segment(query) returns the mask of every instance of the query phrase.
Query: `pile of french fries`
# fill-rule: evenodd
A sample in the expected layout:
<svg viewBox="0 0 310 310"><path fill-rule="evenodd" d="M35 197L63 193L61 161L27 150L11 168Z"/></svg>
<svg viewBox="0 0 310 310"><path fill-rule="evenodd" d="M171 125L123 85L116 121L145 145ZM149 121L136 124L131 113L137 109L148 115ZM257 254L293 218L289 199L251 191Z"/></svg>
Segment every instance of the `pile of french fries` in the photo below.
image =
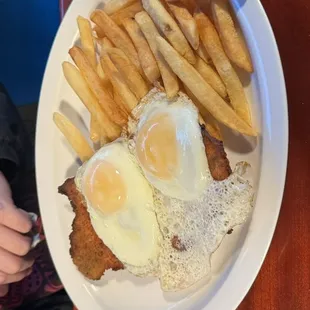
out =
<svg viewBox="0 0 310 310"><path fill-rule="evenodd" d="M110 0L102 10L94 10L89 19L79 16L77 20L82 46L75 46L70 49L69 53L74 63L64 62L63 67L64 76L90 113L91 117L90 128L90 139L97 145L102 145L119 137L132 111L151 88L155 86L165 91L169 98L176 96L180 90L185 92L192 100L200 112L199 121L204 124L211 135L220 140L222 139L218 123L219 122L245 135L256 136L256 132L252 126L251 111L241 82L235 70L236 66L249 73L254 72L250 56L245 44L236 27L228 0L217 0L205 1L203 6L194 0ZM64 116L56 112L54 116L54 121L82 161L88 160L94 153L93 149L77 128Z"/></svg>

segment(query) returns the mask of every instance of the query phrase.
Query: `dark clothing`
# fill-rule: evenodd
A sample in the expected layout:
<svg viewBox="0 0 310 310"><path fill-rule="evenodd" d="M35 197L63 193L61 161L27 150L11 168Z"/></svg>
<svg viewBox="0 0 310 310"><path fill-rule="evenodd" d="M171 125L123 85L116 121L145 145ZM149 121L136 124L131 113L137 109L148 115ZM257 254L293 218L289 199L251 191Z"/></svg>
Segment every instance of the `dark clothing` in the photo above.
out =
<svg viewBox="0 0 310 310"><path fill-rule="evenodd" d="M34 168L34 151L16 108L12 103L4 88L0 84L0 170L5 176L10 183L15 204L26 211L35 213L39 215ZM73 306L69 298L66 294L55 270L45 241L42 241L33 251L32 255L36 258L32 274L21 281L10 285L10 289L8 295L0 299L0 309L37 310L72 310Z"/></svg>

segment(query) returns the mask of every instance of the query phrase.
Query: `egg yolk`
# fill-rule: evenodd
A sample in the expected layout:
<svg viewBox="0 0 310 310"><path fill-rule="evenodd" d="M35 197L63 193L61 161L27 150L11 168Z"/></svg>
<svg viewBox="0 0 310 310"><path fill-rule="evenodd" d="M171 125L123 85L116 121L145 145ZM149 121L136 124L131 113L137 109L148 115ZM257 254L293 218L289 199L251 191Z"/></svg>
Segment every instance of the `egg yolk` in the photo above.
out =
<svg viewBox="0 0 310 310"><path fill-rule="evenodd" d="M155 176L162 179L171 179L175 174L177 167L178 161L176 129L174 123L168 114L161 114L152 117L144 124L137 135L136 146L137 156L143 168L151 173Z"/></svg>
<svg viewBox="0 0 310 310"><path fill-rule="evenodd" d="M92 206L97 208L105 214L110 214L117 211L117 210L121 209L127 196L126 188L120 173L112 164L105 161L98 161L93 164L90 168L84 180L83 185L83 190L84 194Z"/></svg>

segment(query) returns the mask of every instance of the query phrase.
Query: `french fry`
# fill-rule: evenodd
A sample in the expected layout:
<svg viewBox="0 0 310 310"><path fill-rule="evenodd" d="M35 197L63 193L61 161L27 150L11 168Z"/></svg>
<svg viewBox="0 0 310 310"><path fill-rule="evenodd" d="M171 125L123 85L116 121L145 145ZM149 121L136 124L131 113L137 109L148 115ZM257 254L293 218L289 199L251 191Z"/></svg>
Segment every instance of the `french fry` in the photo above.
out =
<svg viewBox="0 0 310 310"><path fill-rule="evenodd" d="M239 67L250 73L253 72L253 67L250 56L249 52L246 47L236 28L232 17L230 13L230 9L228 0L213 0L211 3L212 13L215 24L218 31L225 50L230 60L234 63Z"/></svg>
<svg viewBox="0 0 310 310"><path fill-rule="evenodd" d="M91 116L90 127L90 137L93 142L96 143L100 142L101 138L101 134L102 130L99 123L98 123L97 119Z"/></svg>
<svg viewBox="0 0 310 310"><path fill-rule="evenodd" d="M104 37L100 39L100 44L99 42L101 50L101 51L105 48L113 48L114 46L112 42L106 37ZM102 65L101 66L102 68Z"/></svg>
<svg viewBox="0 0 310 310"><path fill-rule="evenodd" d="M96 34L99 39L104 37L105 35L104 31L98 26L96 24L93 29L94 30Z"/></svg>
<svg viewBox="0 0 310 310"><path fill-rule="evenodd" d="M104 87L96 71L92 68L87 59L85 55L81 49L75 46L76 47L71 48L69 52L70 55L79 69L89 87L97 98L101 107L104 111L111 121L110 127L117 127L116 124L120 126L124 126L127 122L127 115L123 113L122 109L117 106L114 101Z"/></svg>
<svg viewBox="0 0 310 310"><path fill-rule="evenodd" d="M110 15L124 8L137 1L138 0L111 0L107 2L106 2L103 9L108 15Z"/></svg>
<svg viewBox="0 0 310 310"><path fill-rule="evenodd" d="M196 106L198 108L200 115L201 119L199 121L205 125L206 129L210 135L217 139L221 141L223 140L221 132L219 126L218 122L215 119L195 96L185 84L183 84L185 89L185 91L188 96ZM201 120L202 118L203 122Z"/></svg>
<svg viewBox="0 0 310 310"><path fill-rule="evenodd" d="M71 87L77 95L81 100L90 113L92 117L96 119L102 129L101 132L101 136L106 134L111 141L119 137L121 131L121 127L117 126L111 121L103 111L95 95L91 91L79 70L75 66L68 62L63 62L63 68L64 76Z"/></svg>
<svg viewBox="0 0 310 310"><path fill-rule="evenodd" d="M113 87L109 78L105 72L104 71L102 67L102 65L100 61L99 61L97 65L97 73L98 75L101 80L102 84L105 89L110 95L112 98L113 94ZM127 115L126 110L123 109L125 113L122 114ZM120 108L124 107L122 106L116 105Z"/></svg>
<svg viewBox="0 0 310 310"><path fill-rule="evenodd" d="M185 7L182 7L171 3L167 3L171 11L178 22L182 31L194 50L197 50L199 45L199 35L196 23L193 17Z"/></svg>
<svg viewBox="0 0 310 310"><path fill-rule="evenodd" d="M110 92L112 86L110 81L108 77L104 71L100 62L98 62L97 67L97 73L99 77L100 78L102 83L106 90Z"/></svg>
<svg viewBox="0 0 310 310"><path fill-rule="evenodd" d="M114 46L112 42L106 37L104 37L101 42L101 46L104 47L109 48L113 48Z"/></svg>
<svg viewBox="0 0 310 310"><path fill-rule="evenodd" d="M127 18L123 20L123 25L133 42L138 53L139 59L143 70L145 75L152 84L160 78L160 72L154 56L138 24L134 19Z"/></svg>
<svg viewBox="0 0 310 310"><path fill-rule="evenodd" d="M56 111L53 115L53 120L56 125L65 137L82 162L84 162L91 158L93 156L94 152L90 146L89 145L87 141L78 128L73 125L66 117L61 114L57 112Z"/></svg>
<svg viewBox="0 0 310 310"><path fill-rule="evenodd" d="M195 18L200 34L201 39L215 66L226 87L231 103L234 109L239 116L246 122L251 126L251 115L250 110L245 94L242 84L237 74L231 64L226 54L220 41L220 39L214 26L208 17L204 13L200 12L195 14Z"/></svg>
<svg viewBox="0 0 310 310"><path fill-rule="evenodd" d="M210 66L206 63L198 56L196 62L194 66L195 68L205 80L221 97L225 99L227 96L227 92L224 84L216 71Z"/></svg>
<svg viewBox="0 0 310 310"><path fill-rule="evenodd" d="M94 68L96 68L97 64L96 55L95 45L95 41L93 36L92 33L92 29L89 20L86 19L81 16L80 15L77 19L78 27L79 29L82 48L90 63L93 67Z"/></svg>
<svg viewBox="0 0 310 310"><path fill-rule="evenodd" d="M110 79L114 89L118 91L119 94L126 106L126 108L129 113L136 107L138 103L138 99L135 96L131 91L122 75L117 69L110 58L108 54L104 51L101 56L101 61L102 65L105 69Z"/></svg>
<svg viewBox="0 0 310 310"><path fill-rule="evenodd" d="M161 54L157 46L156 41L156 37L160 35L155 25L149 15L144 11L143 11L136 14L135 19L144 35L157 62L163 81L166 93L168 98L174 97L177 93L179 89L179 85L177 77L172 70L164 58Z"/></svg>
<svg viewBox="0 0 310 310"><path fill-rule="evenodd" d="M148 92L148 87L143 78L138 71L135 66L131 63L129 59L123 51L117 48L106 48L105 50L108 54L118 71L122 73L125 80L131 90L139 100L145 96Z"/></svg>
<svg viewBox="0 0 310 310"><path fill-rule="evenodd" d="M102 28L106 35L113 43L117 47L124 51L133 64L135 65L140 73L142 73L142 71L139 60L138 55L132 42L128 36L104 11L99 10L95 10L91 16L91 20L95 23Z"/></svg>
<svg viewBox="0 0 310 310"><path fill-rule="evenodd" d="M180 0L180 1L188 10L190 14L192 14L198 9L200 8L198 7L196 1L198 0ZM168 0L169 2L173 2L173 0Z"/></svg>
<svg viewBox="0 0 310 310"><path fill-rule="evenodd" d="M160 29L177 51L183 56L192 64L194 64L196 60L195 56L193 52L184 35L175 21L160 1L161 0L142 0L143 7L148 13L151 17L154 22Z"/></svg>
<svg viewBox="0 0 310 310"><path fill-rule="evenodd" d="M119 92L114 88L113 89L113 97L115 102L120 105L126 106L123 101L121 97L120 96Z"/></svg>
<svg viewBox="0 0 310 310"><path fill-rule="evenodd" d="M204 13L210 16L211 15L211 11L210 4L212 0L189 0L187 1L191 1L194 6L195 11L201 10Z"/></svg>
<svg viewBox="0 0 310 310"><path fill-rule="evenodd" d="M135 15L137 13L143 10L143 9L142 5L140 1L138 1L123 9L118 11L110 16L114 21L117 25L121 26L125 18L133 18Z"/></svg>
<svg viewBox="0 0 310 310"><path fill-rule="evenodd" d="M100 139L100 145L101 147L110 142L111 141L107 140L104 136L101 136Z"/></svg>
<svg viewBox="0 0 310 310"><path fill-rule="evenodd" d="M208 65L211 61L210 57L204 46L202 42L200 41L198 48L196 52L198 56L202 59L203 59Z"/></svg>
<svg viewBox="0 0 310 310"><path fill-rule="evenodd" d="M166 40L159 36L156 39L157 45L160 51L175 73L190 90L207 110L213 115L213 117L227 126L244 134L252 136L256 136L258 134L247 123L238 116L235 112L216 92L203 78L196 70L196 69L187 62Z"/></svg>

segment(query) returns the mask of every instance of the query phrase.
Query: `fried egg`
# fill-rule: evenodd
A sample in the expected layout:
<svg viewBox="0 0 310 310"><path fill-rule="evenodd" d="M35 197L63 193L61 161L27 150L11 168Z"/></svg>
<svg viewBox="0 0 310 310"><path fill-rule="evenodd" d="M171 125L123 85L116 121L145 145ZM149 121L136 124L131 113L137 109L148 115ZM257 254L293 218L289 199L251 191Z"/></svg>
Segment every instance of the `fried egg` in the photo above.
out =
<svg viewBox="0 0 310 310"><path fill-rule="evenodd" d="M211 268L210 261L213 252L217 249L227 232L235 226L244 222L251 211L253 195L252 186L242 178L243 164L239 166L229 178L221 182L213 180L208 165L198 119L198 112L189 98L181 93L173 99L168 99L165 93L153 89L144 99L134 112L135 120L129 124L129 149L136 158L147 179L153 187L154 206L163 240L160 248L157 272L163 291L176 291L187 288L203 278L210 275ZM177 240L179 250L172 246L172 240Z"/></svg>
<svg viewBox="0 0 310 310"><path fill-rule="evenodd" d="M193 200L200 196L211 180L211 176L208 170L208 164L206 156L200 128L198 121L198 111L187 96L181 93L173 99L168 99L164 92L160 92L154 89L144 98L141 104L141 111L138 110L134 111L135 117L139 119L135 126L130 127L134 134L135 146L135 154L147 180L157 189L165 195L184 200Z"/></svg>
<svg viewBox="0 0 310 310"><path fill-rule="evenodd" d="M119 139L114 142L106 145L99 150L91 159L80 167L76 175L75 180L77 188L82 194L85 200L93 228L99 237L111 250L123 264L135 267L139 267L148 266L153 261L157 261L161 239L161 235L154 211L153 195L152 189L142 174L138 166L134 157L129 153L125 139Z"/></svg>

